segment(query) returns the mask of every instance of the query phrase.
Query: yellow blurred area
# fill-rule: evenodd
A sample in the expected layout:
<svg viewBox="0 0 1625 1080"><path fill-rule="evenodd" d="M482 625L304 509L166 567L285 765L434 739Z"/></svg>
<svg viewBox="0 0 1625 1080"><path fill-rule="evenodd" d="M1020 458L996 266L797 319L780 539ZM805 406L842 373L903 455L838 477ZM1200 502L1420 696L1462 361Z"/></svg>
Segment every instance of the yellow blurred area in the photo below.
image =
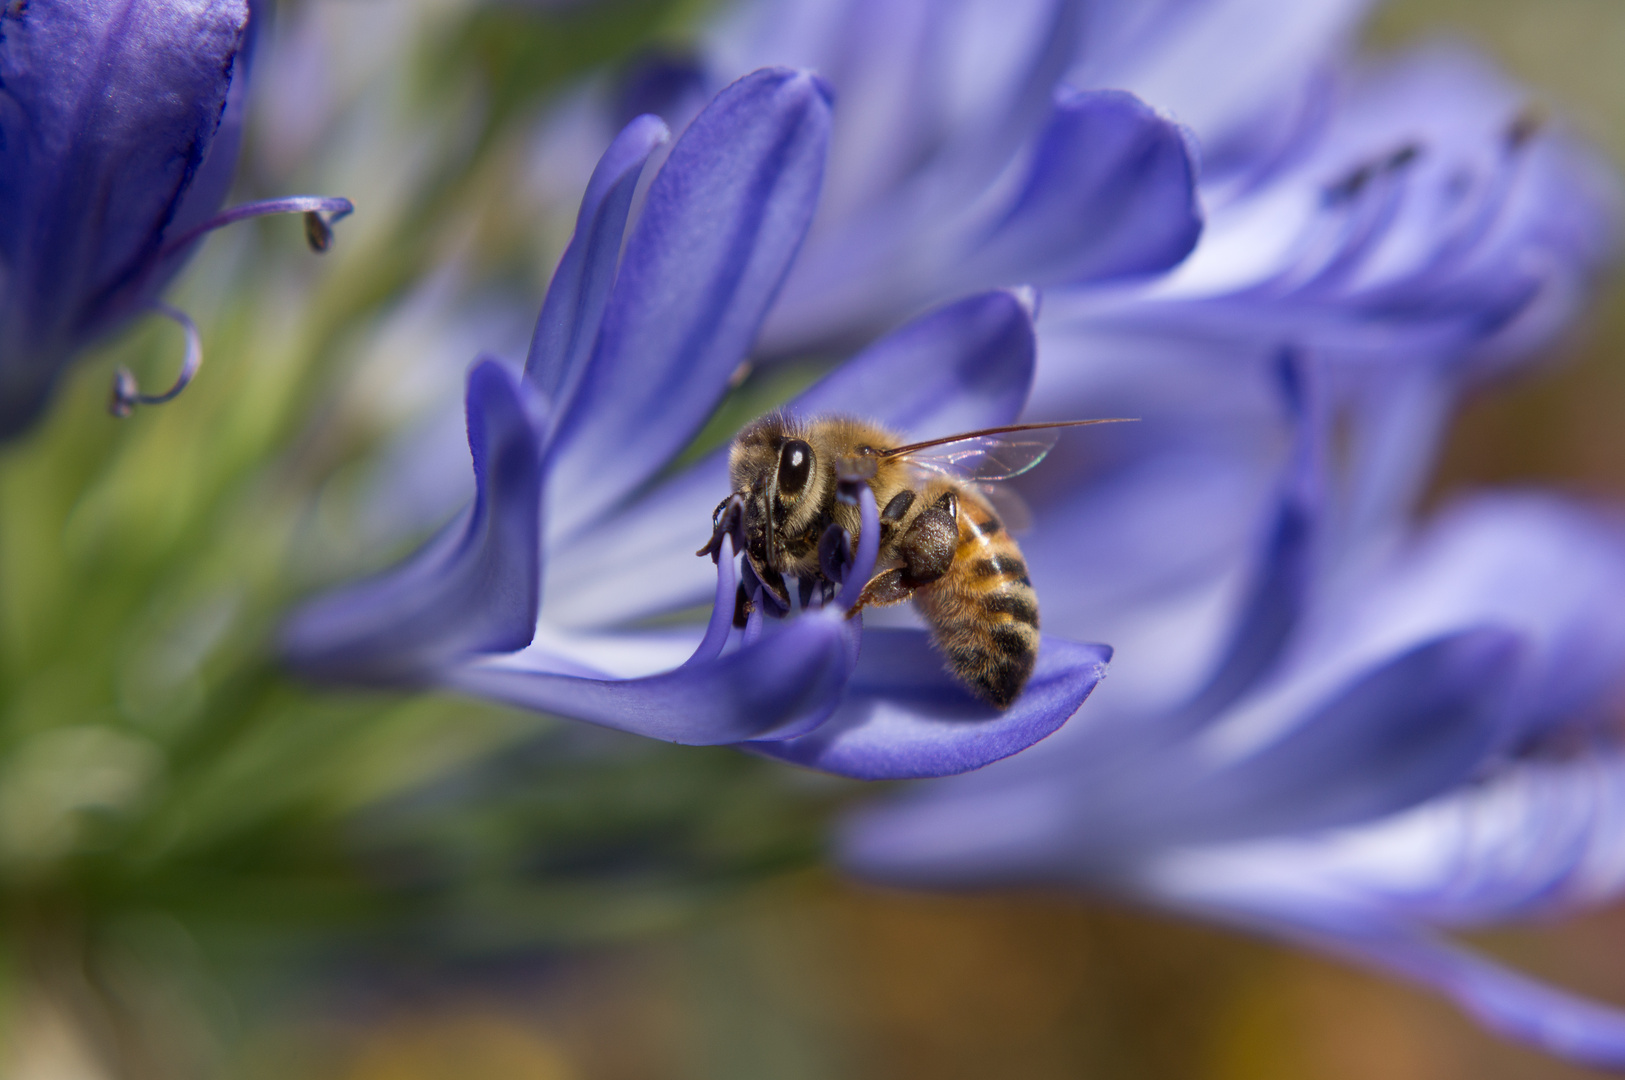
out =
<svg viewBox="0 0 1625 1080"><path fill-rule="evenodd" d="M819 874L765 888L663 941L568 961L524 979L509 993L440 991L354 1022L309 1018L266 1039L278 1052L244 1064L246 1077L296 1075L317 1080L876 1080L1080 1080L1570 1080L1599 1075L1496 1040L1435 997L1339 965L1195 924L1053 895L920 896L851 886ZM1625 910L1474 942L1502 958L1576 989L1625 1003Z"/></svg>
<svg viewBox="0 0 1625 1080"><path fill-rule="evenodd" d="M450 1011L419 1017L402 1017L364 1035L353 1052L353 1059L335 1074L343 1080L459 1080L466 1077L503 1077L509 1080L572 1080L581 1074L573 1070L556 1047L532 1027L495 1011Z"/></svg>

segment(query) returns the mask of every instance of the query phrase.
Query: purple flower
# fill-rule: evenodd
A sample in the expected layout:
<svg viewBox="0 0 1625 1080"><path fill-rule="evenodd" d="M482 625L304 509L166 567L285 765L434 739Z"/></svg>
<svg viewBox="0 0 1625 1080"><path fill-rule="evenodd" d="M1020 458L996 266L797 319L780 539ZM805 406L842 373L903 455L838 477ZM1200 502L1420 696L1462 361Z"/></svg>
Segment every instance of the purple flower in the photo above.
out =
<svg viewBox="0 0 1625 1080"><path fill-rule="evenodd" d="M1089 14L1082 3L1058 0L1010 4L984 0L768 1L744 5L738 16L711 36L706 63L712 75L725 77L767 63L813 67L834 86L841 103L833 131L826 192L802 254L764 328L760 349L769 356L861 340L930 305L983 289L1019 284L1096 286L1148 277L1180 263L1202 230L1194 193L1194 169L1184 132L1141 99L1115 88L1081 89L1062 80L1076 58Z"/></svg>
<svg viewBox="0 0 1625 1080"><path fill-rule="evenodd" d="M633 119L604 154L583 199L576 232L549 289L522 377L494 359L479 360L468 377L467 412L477 494L466 512L405 563L367 582L318 600L294 617L284 640L289 661L312 678L376 683L438 684L672 742L735 745L813 767L866 778L929 776L965 771L1015 752L1053 732L1073 714L1103 673L1109 651L1047 638L1028 692L1004 713L980 704L951 678L919 629L870 630L845 617L846 595L779 621L755 613L741 632L733 627L737 559L727 539L716 567L693 552L709 533L712 509L729 490L723 450L680 470L671 465L719 402L792 264L817 204L830 125L829 91L807 73L767 68L726 88L690 124L653 179L637 221L626 231L633 192L667 128L652 115ZM1007 422L1022 409L1032 380L1034 339L1029 308L1013 293L977 295L921 318L862 352L789 405L804 414L862 407L881 423L925 437ZM873 569L873 543L859 543L846 569L847 593ZM709 604L709 624L650 625ZM853 492L871 523L877 512L866 484Z"/></svg>
<svg viewBox="0 0 1625 1080"><path fill-rule="evenodd" d="M754 0L708 38L707 64L725 73L767 62L813 66L836 86L844 106L833 136L828 191L804 252L764 330L764 351L778 354L896 322L898 315L981 286L1045 285L1044 352L1069 372L1093 368L1084 357L1152 349L1177 338L1267 363L1285 340L1352 361L1418 368L1426 357L1480 375L1523 357L1565 323L1614 248L1617 197L1612 176L1557 128L1537 120L1524 93L1463 48L1429 47L1384 63L1350 63L1346 47L1367 4L1359 0L1300 5L1267 0L1084 4L1075 0L889 0L876 4ZM1188 188L1193 172L1174 121L1181 125L1201 163L1200 214Z"/></svg>
<svg viewBox="0 0 1625 1080"><path fill-rule="evenodd" d="M1298 433L1272 491L1273 511L1251 536L1251 557L1223 567L1213 543L1170 560L1175 543L1146 531L1150 522L1181 536L1194 531L1226 492L1137 519L1155 570L1126 571L1132 600L1103 620L1068 599L1065 557L1045 541L1027 546L1032 576L1049 597L1048 624L1067 634L1112 625L1120 659L1087 716L1027 753L964 778L927 785L852 817L842 834L843 861L862 876L921 887L1045 881L1101 889L1329 951L1436 987L1494 1029L1581 1061L1625 1064L1625 1018L1513 974L1439 937L1440 929L1572 909L1625 891L1618 740L1607 727L1625 669L1625 617L1615 600L1625 583L1625 521L1550 496L1502 492L1461 500L1418 529L1353 535L1322 445L1331 425L1322 378L1300 386L1301 363L1287 363L1285 388ZM1155 502L1159 490L1148 482L1138 496ZM1241 530L1221 514L1217 532Z"/></svg>
<svg viewBox="0 0 1625 1080"><path fill-rule="evenodd" d="M1458 47L1433 46L1379 62L1327 65L1327 84L1286 150L1229 168L1203 181L1209 224L1193 256L1152 289L1103 300L1098 294L1052 292L1048 314L1057 335L1187 335L1230 349L1271 355L1282 338L1312 347L1317 355L1354 363L1489 369L1526 354L1569 322L1590 284L1612 255L1618 233L1618 183L1593 155L1533 112L1525 94L1474 55Z"/></svg>
<svg viewBox="0 0 1625 1080"><path fill-rule="evenodd" d="M16 435L37 420L67 362L84 346L152 308L180 320L193 340L180 389L197 365L196 332L184 316L155 302L207 230L256 213L305 211L313 244L325 245L327 224L318 213L341 215L350 209L345 199L290 198L215 215L230 183L240 140L252 30L248 0L31 0L6 5L0 19L0 279L5 286L0 306L0 440ZM141 396L125 373L115 388L115 411L155 398Z"/></svg>

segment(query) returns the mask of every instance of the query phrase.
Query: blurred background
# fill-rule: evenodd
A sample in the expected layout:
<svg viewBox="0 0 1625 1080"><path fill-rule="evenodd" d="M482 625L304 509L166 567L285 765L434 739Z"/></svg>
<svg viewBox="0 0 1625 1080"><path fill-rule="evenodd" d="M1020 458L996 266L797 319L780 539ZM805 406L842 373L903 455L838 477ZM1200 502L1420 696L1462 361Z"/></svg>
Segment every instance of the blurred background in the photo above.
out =
<svg viewBox="0 0 1625 1080"><path fill-rule="evenodd" d="M715 5L677 0L481 4L468 0L283 0L261 63L240 197L306 190L350 196L359 206L325 259L309 256L292 222L258 222L214 237L170 297L198 316L211 352L203 375L178 404L115 425L101 413L112 366L127 362L156 386L180 353L177 330L144 324L83 364L46 427L0 457L5 727L0 743L0 858L6 931L0 965L5 1077L110 1077L97 1054L124 1062L123 1075L362 1080L861 1080L865 1078L1564 1078L1590 1074L1494 1039L1433 997L1326 961L1190 923L1043 892L925 897L862 887L819 867L821 823L860 788L718 750L670 749L446 697L316 694L285 682L264 655L287 600L400 555L436 523L462 470L458 383L478 350L519 356L592 159L549 157L578 121L576 81L656 46L677 47ZM1580 494L1625 498L1625 287L1616 281L1547 364L1482 393L1457 424L1434 486L1439 494L1473 483L1537 480ZM1372 49L1443 33L1476 41L1625 169L1625 10L1616 0L1390 0L1367 28ZM1577 990L1625 1005L1625 910L1475 938L1490 953Z"/></svg>

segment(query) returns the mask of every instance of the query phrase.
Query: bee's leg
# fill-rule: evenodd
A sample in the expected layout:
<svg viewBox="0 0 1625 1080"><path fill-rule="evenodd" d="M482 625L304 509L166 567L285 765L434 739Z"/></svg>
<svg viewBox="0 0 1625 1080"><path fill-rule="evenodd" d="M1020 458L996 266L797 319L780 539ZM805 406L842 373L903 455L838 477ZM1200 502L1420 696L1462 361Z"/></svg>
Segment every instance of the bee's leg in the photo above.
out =
<svg viewBox="0 0 1625 1080"><path fill-rule="evenodd" d="M736 553L744 549L743 521L743 499L737 492L722 500L713 512L713 533L707 544L696 552L697 557L709 555L716 561L720 556L722 537L733 534Z"/></svg>
<svg viewBox="0 0 1625 1080"><path fill-rule="evenodd" d="M876 574L866 585L854 609L859 610L866 606L885 606L902 602L911 598L915 589L936 581L946 574L954 559L958 544L957 497L950 490L929 509L917 515L895 549L904 566ZM914 492L903 492L888 503L887 514L900 504L901 508L890 523L882 516L882 526L893 525L913 502Z"/></svg>
<svg viewBox="0 0 1625 1080"><path fill-rule="evenodd" d="M879 607L893 605L910 599L914 590L912 586L905 584L905 573L900 567L877 574L867 582L857 601L848 613L849 616L869 606Z"/></svg>

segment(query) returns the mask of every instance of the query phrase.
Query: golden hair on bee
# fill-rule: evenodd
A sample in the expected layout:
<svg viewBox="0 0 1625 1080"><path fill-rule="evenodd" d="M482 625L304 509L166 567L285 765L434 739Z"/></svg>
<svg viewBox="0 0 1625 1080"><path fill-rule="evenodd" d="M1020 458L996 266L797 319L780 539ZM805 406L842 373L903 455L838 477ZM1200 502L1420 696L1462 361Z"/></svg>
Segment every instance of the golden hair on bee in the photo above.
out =
<svg viewBox="0 0 1625 1080"><path fill-rule="evenodd" d="M995 427L912 444L876 423L843 415L800 418L781 410L761 417L738 432L728 453L732 494L717 508L712 542L700 554L717 552L722 530L737 527L744 557L755 579L782 611L790 607L792 588L831 594L833 587L820 556L820 542L835 526L857 544L861 529L860 510L837 497L839 475L863 475L880 509L878 557L852 612L913 599L950 671L978 696L1001 709L1016 701L1035 668L1039 644L1038 601L1020 551L982 487L1020 474L1044 458L1062 428L1118 421L1091 420ZM741 588L740 607L753 603Z"/></svg>

